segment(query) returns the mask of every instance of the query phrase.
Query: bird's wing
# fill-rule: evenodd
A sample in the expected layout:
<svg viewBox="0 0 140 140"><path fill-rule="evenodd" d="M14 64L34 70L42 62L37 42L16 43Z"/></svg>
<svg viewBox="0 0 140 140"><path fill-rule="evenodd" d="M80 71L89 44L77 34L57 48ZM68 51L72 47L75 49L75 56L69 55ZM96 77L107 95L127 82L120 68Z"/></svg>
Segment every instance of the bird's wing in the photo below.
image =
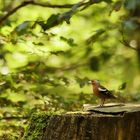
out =
<svg viewBox="0 0 140 140"><path fill-rule="evenodd" d="M98 89L100 92L101 93L109 97L114 97L114 96L109 90L102 86L98 87Z"/></svg>
<svg viewBox="0 0 140 140"><path fill-rule="evenodd" d="M98 87L99 91L104 92L109 91L107 89L103 87L99 87L99 89Z"/></svg>

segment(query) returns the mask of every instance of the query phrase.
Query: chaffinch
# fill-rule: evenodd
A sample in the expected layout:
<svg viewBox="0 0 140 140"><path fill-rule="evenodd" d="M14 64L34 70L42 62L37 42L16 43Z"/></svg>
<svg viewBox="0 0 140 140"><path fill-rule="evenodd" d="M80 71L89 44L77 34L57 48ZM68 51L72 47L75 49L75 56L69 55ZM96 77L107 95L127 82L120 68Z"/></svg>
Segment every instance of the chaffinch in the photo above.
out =
<svg viewBox="0 0 140 140"><path fill-rule="evenodd" d="M101 99L101 103L100 106L103 106L105 102L106 99L116 99L116 97L110 92L112 91L110 91L103 86L99 84L101 83L97 80L93 80L88 82L92 84L94 94Z"/></svg>

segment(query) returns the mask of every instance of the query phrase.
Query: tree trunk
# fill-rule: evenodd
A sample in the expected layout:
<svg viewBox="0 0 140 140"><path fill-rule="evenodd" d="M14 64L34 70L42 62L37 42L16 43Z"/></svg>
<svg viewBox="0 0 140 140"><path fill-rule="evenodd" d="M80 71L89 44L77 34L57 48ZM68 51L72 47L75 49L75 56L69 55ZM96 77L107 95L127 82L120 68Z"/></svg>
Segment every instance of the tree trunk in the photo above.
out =
<svg viewBox="0 0 140 140"><path fill-rule="evenodd" d="M84 106L84 112L74 112L61 115L49 115L45 113L35 114L32 117L29 125L26 131L23 139L26 140L140 140L140 104L126 104L124 105L107 105L104 107L100 107L88 105Z"/></svg>

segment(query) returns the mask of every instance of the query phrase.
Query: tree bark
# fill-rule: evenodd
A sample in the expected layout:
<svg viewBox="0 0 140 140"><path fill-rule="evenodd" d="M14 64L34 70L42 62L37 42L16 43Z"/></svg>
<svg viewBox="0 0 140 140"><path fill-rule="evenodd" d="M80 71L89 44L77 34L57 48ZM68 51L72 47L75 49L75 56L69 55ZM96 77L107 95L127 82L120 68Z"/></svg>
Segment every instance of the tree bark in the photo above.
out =
<svg viewBox="0 0 140 140"><path fill-rule="evenodd" d="M59 115L48 115L44 113L36 114L33 115L31 119L30 123L26 131L23 139L28 140L140 140L140 104L127 104L125 105L107 105L104 107L100 107L88 105L84 106L85 111L81 112L75 112Z"/></svg>

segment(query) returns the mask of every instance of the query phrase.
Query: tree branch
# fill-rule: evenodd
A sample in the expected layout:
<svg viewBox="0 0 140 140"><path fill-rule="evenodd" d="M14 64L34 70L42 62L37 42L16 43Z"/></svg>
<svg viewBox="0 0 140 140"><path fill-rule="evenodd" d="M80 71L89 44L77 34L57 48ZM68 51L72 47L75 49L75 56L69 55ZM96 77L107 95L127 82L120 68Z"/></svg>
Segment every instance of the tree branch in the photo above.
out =
<svg viewBox="0 0 140 140"><path fill-rule="evenodd" d="M124 46L134 50L136 50L138 49L133 47L125 40L121 40L123 41L120 41Z"/></svg>
<svg viewBox="0 0 140 140"><path fill-rule="evenodd" d="M9 117L4 117L0 118L0 120L5 120L18 119L28 119L30 117L28 116L11 116Z"/></svg>
<svg viewBox="0 0 140 140"><path fill-rule="evenodd" d="M1 24L10 16L14 13L21 8L26 6L27 5L31 3L29 2L24 2L22 3L13 9L8 12L7 14L0 18L0 24Z"/></svg>
<svg viewBox="0 0 140 140"><path fill-rule="evenodd" d="M137 50L137 48L132 47L129 43L129 42L125 40L124 34L123 30L120 30L121 36L122 36L122 40L119 42L121 43L126 47L131 48L129 49Z"/></svg>
<svg viewBox="0 0 140 140"><path fill-rule="evenodd" d="M31 4L30 2L30 4L43 7L54 8L70 8L76 4L67 4L61 5L53 4L53 5L49 3L41 3L33 1Z"/></svg>
<svg viewBox="0 0 140 140"><path fill-rule="evenodd" d="M8 12L7 14L0 18L0 25L8 18L17 11L23 7L27 6L28 5L32 5L44 7L51 8L70 8L76 4L78 3L73 4L69 4L59 5L60 4L56 5L58 4L43 3L36 2L32 0L33 1L25 1L23 2L19 5ZM85 2L81 3L80 7L81 6L91 3L90 0L89 2L86 2L84 3Z"/></svg>

